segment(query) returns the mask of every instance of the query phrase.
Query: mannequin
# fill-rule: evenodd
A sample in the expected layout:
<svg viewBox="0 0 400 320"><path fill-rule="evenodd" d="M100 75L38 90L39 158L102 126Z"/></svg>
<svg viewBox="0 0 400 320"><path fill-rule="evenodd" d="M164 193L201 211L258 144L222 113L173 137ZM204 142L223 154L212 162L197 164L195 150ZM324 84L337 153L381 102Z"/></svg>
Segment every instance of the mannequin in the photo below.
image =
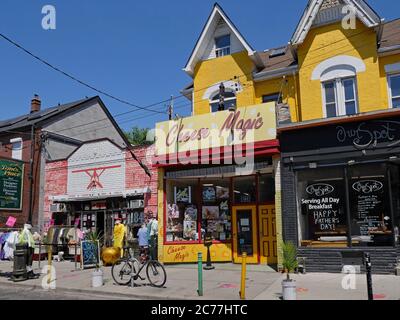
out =
<svg viewBox="0 0 400 320"><path fill-rule="evenodd" d="M125 233L125 226L122 224L120 219L116 219L114 229L114 247L119 248L121 253L121 257L123 257L123 245Z"/></svg>
<svg viewBox="0 0 400 320"><path fill-rule="evenodd" d="M19 236L18 243L27 245L28 249L27 250L27 266L28 278L31 279L35 278L35 273L34 275L32 265L33 261L34 249L35 242L33 236L31 232L32 227L30 224L26 224L25 223L24 228Z"/></svg>

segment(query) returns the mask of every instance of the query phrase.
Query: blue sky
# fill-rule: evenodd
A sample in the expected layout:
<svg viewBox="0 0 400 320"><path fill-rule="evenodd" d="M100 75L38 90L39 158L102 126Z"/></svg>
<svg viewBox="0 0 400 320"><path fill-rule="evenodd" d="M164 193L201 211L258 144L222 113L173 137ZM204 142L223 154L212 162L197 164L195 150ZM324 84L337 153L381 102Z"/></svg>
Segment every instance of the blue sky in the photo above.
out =
<svg viewBox="0 0 400 320"><path fill-rule="evenodd" d="M182 70L189 56L215 1L203 0L171 0L165 1L148 0L144 1L130 0L109 1L81 0L0 0L0 31L44 59L96 87L137 105L144 106L167 99L172 95L178 96L180 90L192 80ZM31 98L35 92L41 96L43 106L47 107L80 99L97 93L68 79L36 61L0 38L0 119L10 118L28 112ZM220 0L220 4L256 51L287 44L308 0L281 0L277 1L263 0ZM138 111L116 119L124 129L137 125L151 127L160 120L166 120L167 116ZM368 0L374 9L388 21L400 17L400 2L396 0ZM45 31L41 28L42 7L48 4L54 5L57 11L57 29ZM112 115L135 109L102 96ZM176 112L185 116L190 110L187 99L180 99L176 103L179 107ZM165 110L164 105L157 105L154 109Z"/></svg>

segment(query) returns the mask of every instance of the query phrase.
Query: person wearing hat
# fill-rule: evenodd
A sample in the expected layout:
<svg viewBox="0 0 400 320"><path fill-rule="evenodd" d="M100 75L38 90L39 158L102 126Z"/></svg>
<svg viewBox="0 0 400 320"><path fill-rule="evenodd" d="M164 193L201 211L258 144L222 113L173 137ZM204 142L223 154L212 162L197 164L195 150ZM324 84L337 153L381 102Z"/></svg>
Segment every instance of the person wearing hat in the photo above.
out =
<svg viewBox="0 0 400 320"><path fill-rule="evenodd" d="M35 278L35 274L33 272L33 267L32 269L34 250L35 242L33 236L31 232L32 226L29 224L25 224L23 229L18 238L18 243L23 245L27 245L28 248L27 253L27 266L28 278L31 279Z"/></svg>
<svg viewBox="0 0 400 320"><path fill-rule="evenodd" d="M115 221L114 232L113 245L115 248L119 248L121 253L121 257L123 257L123 247L125 232L126 232L125 227L122 223L121 219L119 218L118 217Z"/></svg>

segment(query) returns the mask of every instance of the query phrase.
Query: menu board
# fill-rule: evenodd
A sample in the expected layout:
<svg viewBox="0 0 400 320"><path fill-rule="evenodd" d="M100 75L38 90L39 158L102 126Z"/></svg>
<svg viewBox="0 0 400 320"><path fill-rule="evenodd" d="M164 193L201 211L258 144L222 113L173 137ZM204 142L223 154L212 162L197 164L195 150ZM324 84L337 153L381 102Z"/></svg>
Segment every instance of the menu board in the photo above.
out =
<svg viewBox="0 0 400 320"><path fill-rule="evenodd" d="M99 266L100 262L100 246L98 241L92 242L94 241L81 241L82 257L82 269Z"/></svg>
<svg viewBox="0 0 400 320"><path fill-rule="evenodd" d="M22 210L22 203L21 198L23 187L24 164L17 162L6 160L0 160L0 209L13 210Z"/></svg>
<svg viewBox="0 0 400 320"><path fill-rule="evenodd" d="M375 178L373 179L368 179L352 180L350 194L351 211L353 215L353 233L363 236L367 236L374 231L383 231L384 225L385 200L384 187L384 178Z"/></svg>
<svg viewBox="0 0 400 320"><path fill-rule="evenodd" d="M341 235L346 234L346 216L344 210L344 201L342 181L328 181L324 183L310 183L305 186L305 190L301 199L302 213L308 216L308 225L310 238L318 238L318 236L329 235Z"/></svg>

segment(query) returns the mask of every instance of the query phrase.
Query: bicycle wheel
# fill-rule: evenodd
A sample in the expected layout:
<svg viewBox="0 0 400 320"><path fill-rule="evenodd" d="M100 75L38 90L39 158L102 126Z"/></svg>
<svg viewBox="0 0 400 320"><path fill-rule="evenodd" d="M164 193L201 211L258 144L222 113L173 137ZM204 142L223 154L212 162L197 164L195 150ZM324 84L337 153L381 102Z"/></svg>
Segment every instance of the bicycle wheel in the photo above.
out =
<svg viewBox="0 0 400 320"><path fill-rule="evenodd" d="M146 269L146 274L150 284L156 287L163 287L166 282L167 278L166 272L163 265L157 261L152 260L148 262Z"/></svg>
<svg viewBox="0 0 400 320"><path fill-rule="evenodd" d="M119 259L112 267L112 276L115 282L120 285L128 285L131 280L132 269L132 265L130 261L127 259Z"/></svg>

